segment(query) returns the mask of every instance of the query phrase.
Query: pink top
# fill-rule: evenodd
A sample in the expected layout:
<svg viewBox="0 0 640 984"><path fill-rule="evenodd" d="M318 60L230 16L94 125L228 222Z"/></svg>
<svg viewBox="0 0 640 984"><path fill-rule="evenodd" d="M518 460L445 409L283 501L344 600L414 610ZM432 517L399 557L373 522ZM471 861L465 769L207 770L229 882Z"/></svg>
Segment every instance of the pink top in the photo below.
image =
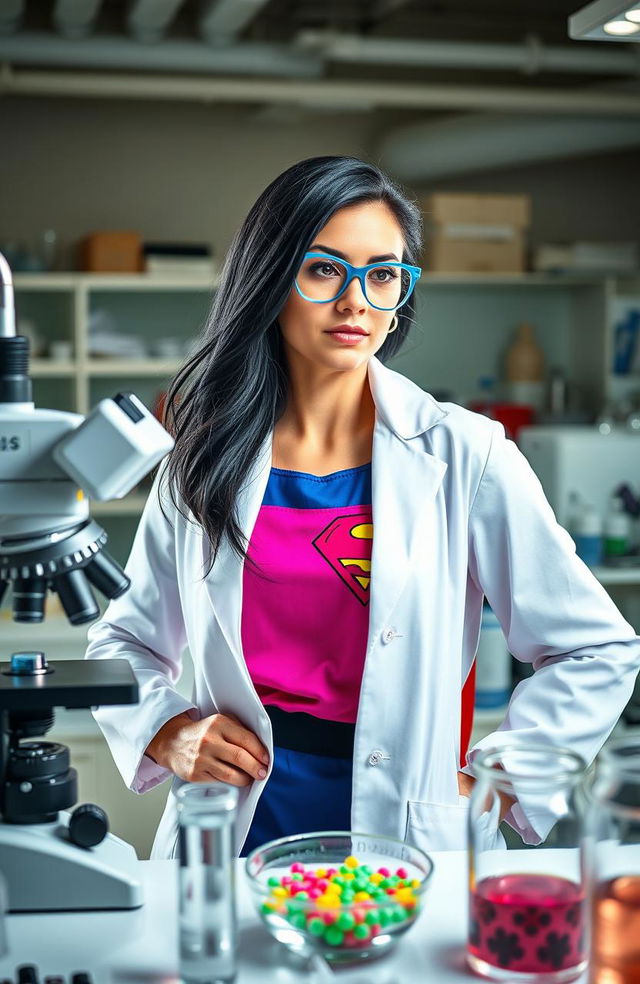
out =
<svg viewBox="0 0 640 984"><path fill-rule="evenodd" d="M249 557L260 566L260 574L244 563L241 632L245 658L255 689L265 705L275 705L286 711L302 711L327 720L355 723L368 636L369 596L373 531L371 501L371 464L322 476L273 468L248 548Z"/></svg>

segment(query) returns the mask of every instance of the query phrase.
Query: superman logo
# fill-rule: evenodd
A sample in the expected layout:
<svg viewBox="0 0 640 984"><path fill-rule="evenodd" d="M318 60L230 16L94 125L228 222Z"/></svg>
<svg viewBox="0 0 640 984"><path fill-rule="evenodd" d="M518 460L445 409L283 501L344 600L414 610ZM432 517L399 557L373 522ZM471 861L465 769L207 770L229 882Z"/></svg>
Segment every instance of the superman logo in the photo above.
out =
<svg viewBox="0 0 640 984"><path fill-rule="evenodd" d="M369 591L371 575L371 552L373 533L370 512L336 517L313 541L313 545L355 596L361 604L367 605L369 601Z"/></svg>

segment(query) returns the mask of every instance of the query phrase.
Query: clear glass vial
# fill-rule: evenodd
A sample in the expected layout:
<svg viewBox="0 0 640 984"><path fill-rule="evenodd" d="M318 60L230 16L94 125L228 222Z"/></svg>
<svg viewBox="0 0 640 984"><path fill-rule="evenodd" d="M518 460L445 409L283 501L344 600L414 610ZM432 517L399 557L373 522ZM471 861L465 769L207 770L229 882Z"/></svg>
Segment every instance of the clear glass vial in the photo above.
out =
<svg viewBox="0 0 640 984"><path fill-rule="evenodd" d="M476 777L469 810L469 930L466 961L475 972L484 977L513 984L562 984L578 977L587 965L587 914L583 851L584 781L585 763L579 756L563 748L531 744L487 750L472 763ZM523 830L529 825L528 841L541 841L537 850L508 850L499 828L504 796L514 800L509 817Z"/></svg>
<svg viewBox="0 0 640 984"><path fill-rule="evenodd" d="M588 816L588 862L592 928L592 953L590 984L638 984L640 980L640 736L615 739L602 750L597 761L595 779L591 788Z"/></svg>
<svg viewBox="0 0 640 984"><path fill-rule="evenodd" d="M220 782L187 784L178 790L179 930L180 978L184 984L215 984L234 981L237 969L237 922L235 904L234 849L234 828L238 799L238 788Z"/></svg>

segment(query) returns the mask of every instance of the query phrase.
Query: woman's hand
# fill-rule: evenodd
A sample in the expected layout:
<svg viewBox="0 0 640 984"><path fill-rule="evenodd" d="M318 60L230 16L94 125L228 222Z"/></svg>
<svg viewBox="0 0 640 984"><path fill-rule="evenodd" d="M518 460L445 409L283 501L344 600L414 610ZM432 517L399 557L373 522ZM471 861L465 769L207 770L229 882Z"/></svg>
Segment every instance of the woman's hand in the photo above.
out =
<svg viewBox="0 0 640 984"><path fill-rule="evenodd" d="M464 796L469 797L476 781L474 777L468 775L465 773L457 772L459 794ZM500 816L500 822L502 821L515 801L515 798L510 796L503 791L497 790L501 801Z"/></svg>
<svg viewBox="0 0 640 984"><path fill-rule="evenodd" d="M235 715L215 714L194 722L186 712L167 721L151 741L145 753L158 764L168 769L180 778L189 782L204 782L217 780L241 787L249 785L253 780L261 780L266 777L269 758L267 751L254 733L245 728Z"/></svg>

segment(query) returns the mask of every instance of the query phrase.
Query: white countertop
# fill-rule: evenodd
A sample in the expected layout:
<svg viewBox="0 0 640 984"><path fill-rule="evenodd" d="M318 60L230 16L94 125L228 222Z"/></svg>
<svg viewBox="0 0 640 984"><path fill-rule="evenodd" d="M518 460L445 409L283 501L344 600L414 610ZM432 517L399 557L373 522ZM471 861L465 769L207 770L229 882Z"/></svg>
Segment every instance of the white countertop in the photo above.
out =
<svg viewBox="0 0 640 984"><path fill-rule="evenodd" d="M127 912L8 915L9 955L0 960L0 976L13 974L17 965L25 963L37 963L41 975L69 975L78 969L92 972L94 984L177 984L177 863L170 861L146 861L139 863L147 901L141 909ZM479 980L464 965L467 909L467 865L465 852L433 852L435 870L423 912L416 923L399 942L395 950L380 959L351 969L343 968L333 975L308 969L304 963L271 938L255 913L244 871L244 861L238 861L239 969L236 984L321 984L334 977L338 984L464 984ZM545 855L563 853L558 851L509 851L510 861L521 854L527 865L542 866ZM578 984L587 984L585 974Z"/></svg>

